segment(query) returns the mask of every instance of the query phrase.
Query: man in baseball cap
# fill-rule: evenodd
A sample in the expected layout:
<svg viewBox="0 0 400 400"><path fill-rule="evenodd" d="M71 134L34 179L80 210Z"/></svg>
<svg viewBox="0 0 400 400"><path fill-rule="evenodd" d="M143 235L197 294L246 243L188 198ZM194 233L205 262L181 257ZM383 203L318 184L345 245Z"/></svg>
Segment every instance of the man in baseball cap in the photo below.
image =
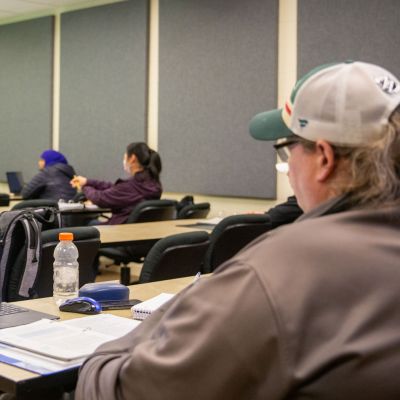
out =
<svg viewBox="0 0 400 400"><path fill-rule="evenodd" d="M372 157L387 157L377 151L387 137L387 132L390 128L390 118L400 102L400 84L397 78L387 70L372 64L348 61L344 63L322 65L312 70L297 82L288 101L283 108L257 114L250 122L250 133L257 140L281 140L275 146L282 161L288 161L290 153L300 153L300 148L306 151L302 159L302 169L306 174L307 162L312 160L307 155L320 156L318 167L312 166L312 172L319 175L315 182L306 180L299 183L295 165L288 174L291 184L304 211L308 211L323 201L346 192L355 202L364 204L398 199L398 177L396 168L387 168ZM317 184L310 193L308 189L313 183ZM387 192L394 188L394 193ZM288 162L294 164L295 160Z"/></svg>
<svg viewBox="0 0 400 400"><path fill-rule="evenodd" d="M251 121L251 135L260 140L281 140L276 146L283 158L288 157L290 182L305 214L293 223L273 230L259 237L238 254L220 266L210 277L201 279L179 294L125 337L101 346L82 366L75 399L206 400L281 400L285 399L356 400L400 400L400 314L399 310L400 298L400 139L399 82L391 73L377 66L358 61L320 67L310 72L297 83L285 108L260 114Z"/></svg>

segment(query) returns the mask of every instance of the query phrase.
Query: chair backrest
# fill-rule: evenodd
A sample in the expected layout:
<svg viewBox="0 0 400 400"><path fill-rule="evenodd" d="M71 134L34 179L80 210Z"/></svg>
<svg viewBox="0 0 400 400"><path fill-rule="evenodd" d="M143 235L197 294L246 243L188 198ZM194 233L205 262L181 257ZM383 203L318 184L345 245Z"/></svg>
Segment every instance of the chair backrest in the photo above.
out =
<svg viewBox="0 0 400 400"><path fill-rule="evenodd" d="M176 219L176 202L173 200L145 200L138 204L133 210L128 218L126 223L147 222L157 221L168 220Z"/></svg>
<svg viewBox="0 0 400 400"><path fill-rule="evenodd" d="M94 282L96 275L94 267L94 261L100 246L100 232L94 227L69 227L65 228L53 229L42 232L42 244L41 257L38 274L34 287L35 294L39 297L45 297L52 296L53 292L53 264L54 260L53 256L54 250L59 241L58 236L60 232L71 232L74 236L73 243L77 246L79 254L78 263L79 261L79 288L87 283Z"/></svg>
<svg viewBox="0 0 400 400"><path fill-rule="evenodd" d="M178 213L184 207L188 205L194 204L194 197L191 195L185 195L181 200L177 201L176 202L176 208Z"/></svg>
<svg viewBox="0 0 400 400"><path fill-rule="evenodd" d="M0 206L9 206L10 200L10 195L7 193L0 193Z"/></svg>
<svg viewBox="0 0 400 400"><path fill-rule="evenodd" d="M202 266L205 254L209 244L209 236L206 232L198 231L172 235L159 240L151 249L146 257L140 274L139 283L149 282L194 275L202 270Z"/></svg>
<svg viewBox="0 0 400 400"><path fill-rule="evenodd" d="M210 211L210 203L206 202L203 203L191 204L185 206L180 210L178 212L177 218L180 219L206 218Z"/></svg>
<svg viewBox="0 0 400 400"><path fill-rule="evenodd" d="M58 209L58 203L56 200L48 199L32 199L30 200L24 200L17 203L12 207L12 210L18 210L28 208L48 207L52 207Z"/></svg>
<svg viewBox="0 0 400 400"><path fill-rule="evenodd" d="M210 236L210 245L205 256L204 267L204 272L208 273L213 271L222 263L236 254L240 250L257 237L271 229L272 225L269 216L265 214L246 214L242 215L236 215L227 217L220 221L213 230Z"/></svg>

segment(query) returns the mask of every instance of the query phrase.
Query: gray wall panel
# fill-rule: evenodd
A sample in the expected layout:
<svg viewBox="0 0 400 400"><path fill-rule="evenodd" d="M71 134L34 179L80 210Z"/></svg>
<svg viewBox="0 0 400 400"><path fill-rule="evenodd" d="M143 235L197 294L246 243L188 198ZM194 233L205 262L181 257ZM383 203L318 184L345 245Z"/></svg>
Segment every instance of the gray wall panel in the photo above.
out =
<svg viewBox="0 0 400 400"><path fill-rule="evenodd" d="M23 22L0 26L0 136L1 146L0 169L0 181L6 181L5 172L9 170L22 170L25 180L29 180L37 171L37 162L41 153L50 146L51 134L52 65L52 18L47 17Z"/></svg>
<svg viewBox="0 0 400 400"><path fill-rule="evenodd" d="M201 0L160 0L160 81L159 124L159 150L163 160L163 181L165 190L220 195L273 198L276 194L275 155L270 144L253 141L248 133L248 121L256 113L276 106L277 54L277 22L278 2L274 0Z"/></svg>
<svg viewBox="0 0 400 400"><path fill-rule="evenodd" d="M68 157L78 172L89 177L108 180L114 180L122 174L122 156L128 143L145 140L146 111L147 47L147 33L148 9L147 0L135 0L63 14L61 25L61 91L60 148Z"/></svg>
<svg viewBox="0 0 400 400"><path fill-rule="evenodd" d="M315 66L323 63L340 61L348 59L358 60L375 63L384 66L400 77L400 54L398 50L398 45L400 41L400 31L398 27L400 19L400 4L398 0L300 0L298 12L298 71L300 76Z"/></svg>

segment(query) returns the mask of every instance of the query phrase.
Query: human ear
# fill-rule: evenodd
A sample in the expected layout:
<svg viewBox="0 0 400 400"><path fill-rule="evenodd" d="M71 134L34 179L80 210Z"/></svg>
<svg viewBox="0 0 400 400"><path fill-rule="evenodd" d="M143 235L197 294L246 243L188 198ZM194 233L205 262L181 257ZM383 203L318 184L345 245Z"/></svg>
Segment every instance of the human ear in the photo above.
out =
<svg viewBox="0 0 400 400"><path fill-rule="evenodd" d="M135 154L130 155L132 156L127 157L127 162L130 164L134 164L132 163L136 162L137 158Z"/></svg>
<svg viewBox="0 0 400 400"><path fill-rule="evenodd" d="M332 174L334 172L337 165L334 150L331 144L323 140L318 140L315 144L316 153L317 157L317 165L318 171L317 169L316 177L319 182L325 182Z"/></svg>

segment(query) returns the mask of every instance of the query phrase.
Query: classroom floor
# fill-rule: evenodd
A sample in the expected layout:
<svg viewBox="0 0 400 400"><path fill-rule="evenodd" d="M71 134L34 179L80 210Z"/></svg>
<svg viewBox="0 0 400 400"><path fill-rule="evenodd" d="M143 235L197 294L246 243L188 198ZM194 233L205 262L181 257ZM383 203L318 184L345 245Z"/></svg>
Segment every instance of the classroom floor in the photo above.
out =
<svg viewBox="0 0 400 400"><path fill-rule="evenodd" d="M108 259L105 257L100 257L100 263L99 270L100 274L96 278L96 282L111 281L115 280L119 281L120 277L120 267L112 264L112 260ZM138 281L140 274L142 264L134 263L128 263L131 268L131 282Z"/></svg>

